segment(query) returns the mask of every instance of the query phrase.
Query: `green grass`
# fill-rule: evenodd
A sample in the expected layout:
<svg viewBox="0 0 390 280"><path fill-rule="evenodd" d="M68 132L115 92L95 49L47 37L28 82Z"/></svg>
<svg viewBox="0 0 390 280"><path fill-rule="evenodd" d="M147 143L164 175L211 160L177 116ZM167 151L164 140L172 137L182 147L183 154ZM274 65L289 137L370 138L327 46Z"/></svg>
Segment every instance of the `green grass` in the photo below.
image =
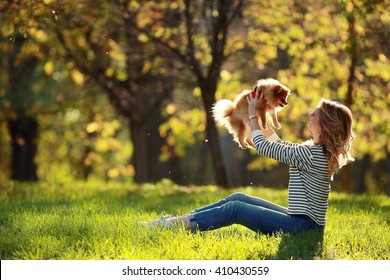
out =
<svg viewBox="0 0 390 280"><path fill-rule="evenodd" d="M192 233L181 228L173 230L158 230L137 226L136 221L148 221L158 216L162 212L181 214L224 197L234 191L241 191L286 205L287 191L260 187L249 187L232 190L221 190L214 186L194 187L181 187L164 180L156 185L148 184L138 188L122 184L88 183L76 183L70 186L43 184L18 184L10 183L0 186L0 259L38 259L137 259L141 260L160 259L198 260L219 259L350 259L358 260L377 259L390 259L390 198L383 196L365 196L331 193L328 221L324 233L313 231L298 235L280 234L269 236L255 233L241 226L236 225L213 231Z"/></svg>

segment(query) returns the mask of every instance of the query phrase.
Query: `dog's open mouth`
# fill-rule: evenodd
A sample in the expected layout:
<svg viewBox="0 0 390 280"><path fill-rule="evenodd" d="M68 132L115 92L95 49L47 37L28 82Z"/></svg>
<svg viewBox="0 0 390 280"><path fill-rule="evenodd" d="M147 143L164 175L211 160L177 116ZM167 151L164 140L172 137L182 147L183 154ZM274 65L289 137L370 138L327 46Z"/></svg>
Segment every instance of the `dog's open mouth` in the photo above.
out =
<svg viewBox="0 0 390 280"><path fill-rule="evenodd" d="M283 107L286 105L280 102L279 105L279 106L283 108Z"/></svg>

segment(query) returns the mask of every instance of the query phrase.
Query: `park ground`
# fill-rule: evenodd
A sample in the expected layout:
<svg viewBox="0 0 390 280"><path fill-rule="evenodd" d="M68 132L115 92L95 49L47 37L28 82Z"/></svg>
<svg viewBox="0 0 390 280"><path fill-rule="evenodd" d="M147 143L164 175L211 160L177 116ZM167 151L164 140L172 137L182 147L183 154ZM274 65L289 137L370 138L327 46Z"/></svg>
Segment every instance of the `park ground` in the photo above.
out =
<svg viewBox="0 0 390 280"><path fill-rule="evenodd" d="M221 189L215 186L178 186L167 180L153 184L138 185L121 183L81 182L61 184L37 183L33 184L8 182L0 186L0 259L44 260L49 259L70 260L136 260L255 260L259 259L276 260L290 259L383 260L390 260L390 198L384 195L351 195L343 193L331 192L326 226L324 232L309 231L298 235L292 235L280 233L270 236L256 233L238 225L207 232L189 232L182 228L173 230L155 229L137 225L137 221L148 221L157 217L162 213L181 214L224 197L230 193L238 191L261 197L279 204L287 205L287 189L274 189L261 186L242 187L237 189Z"/></svg>

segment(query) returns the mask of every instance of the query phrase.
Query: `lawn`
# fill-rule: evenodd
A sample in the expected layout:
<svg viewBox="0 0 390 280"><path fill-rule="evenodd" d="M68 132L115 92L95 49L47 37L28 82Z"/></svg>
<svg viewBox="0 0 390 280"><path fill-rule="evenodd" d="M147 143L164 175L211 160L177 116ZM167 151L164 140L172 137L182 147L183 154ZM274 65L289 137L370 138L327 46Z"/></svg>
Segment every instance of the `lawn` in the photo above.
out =
<svg viewBox="0 0 390 280"><path fill-rule="evenodd" d="M349 195L333 192L331 194L327 225L323 233L316 231L293 235L279 233L272 236L257 234L241 226L236 225L222 229L206 232L189 232L181 228L173 230L151 229L136 224L137 221L147 221L157 217L163 212L175 214L185 213L197 207L213 202L235 191L239 191L258 196L283 205L287 204L287 191L262 187L244 187L232 190L223 190L213 186L191 187L177 186L168 181L163 181L156 184L146 184L139 187L132 185L113 183L77 183L66 185L54 185L45 183L31 184L8 183L0 186L0 259L44 260L48 259L97 260L105 259L172 260L212 260L281 259L326 259L381 260L390 259L390 198L385 196Z"/></svg>

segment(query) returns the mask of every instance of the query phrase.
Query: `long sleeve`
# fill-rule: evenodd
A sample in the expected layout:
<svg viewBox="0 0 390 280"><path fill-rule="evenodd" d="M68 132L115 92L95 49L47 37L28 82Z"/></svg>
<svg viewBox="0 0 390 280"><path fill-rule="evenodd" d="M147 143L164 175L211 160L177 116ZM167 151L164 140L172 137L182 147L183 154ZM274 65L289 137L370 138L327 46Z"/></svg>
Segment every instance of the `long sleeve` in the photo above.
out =
<svg viewBox="0 0 390 280"><path fill-rule="evenodd" d="M266 156L287 164L291 167L289 169L290 172L288 200L288 214L301 215L306 215L312 218L318 225L325 225L326 221L326 214L328 206L328 200L332 178L328 173L328 161L321 145L299 144L282 141L275 133L266 139L260 130L253 130L252 135L255 148L258 154Z"/></svg>
<svg viewBox="0 0 390 280"><path fill-rule="evenodd" d="M252 132L252 136L255 148L258 154L266 156L274 159L278 161L295 167L302 170L310 171L312 165L313 157L312 151L311 151L309 146L305 145L288 142L281 141L279 137L275 133L266 139L260 130L256 130Z"/></svg>

